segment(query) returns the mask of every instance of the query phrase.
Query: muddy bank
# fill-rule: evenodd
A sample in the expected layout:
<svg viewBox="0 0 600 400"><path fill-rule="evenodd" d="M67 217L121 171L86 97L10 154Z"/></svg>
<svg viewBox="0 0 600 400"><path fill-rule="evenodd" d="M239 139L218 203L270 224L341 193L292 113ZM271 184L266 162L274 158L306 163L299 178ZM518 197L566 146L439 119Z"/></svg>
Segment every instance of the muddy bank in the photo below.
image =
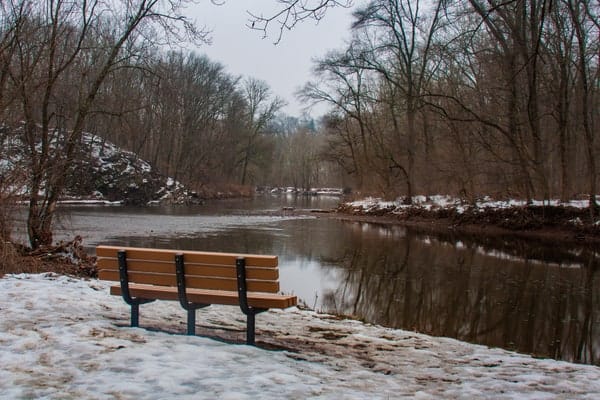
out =
<svg viewBox="0 0 600 400"><path fill-rule="evenodd" d="M396 207L369 209L355 207L346 203L333 210L311 210L311 214L319 217L386 225L392 224L405 226L420 232L440 234L455 234L502 237L537 240L545 242L564 244L596 245L600 243L600 223L591 221L589 210L573 207L551 206L530 206L496 209L489 208L460 210L447 208L427 209L420 207L409 207L398 210Z"/></svg>

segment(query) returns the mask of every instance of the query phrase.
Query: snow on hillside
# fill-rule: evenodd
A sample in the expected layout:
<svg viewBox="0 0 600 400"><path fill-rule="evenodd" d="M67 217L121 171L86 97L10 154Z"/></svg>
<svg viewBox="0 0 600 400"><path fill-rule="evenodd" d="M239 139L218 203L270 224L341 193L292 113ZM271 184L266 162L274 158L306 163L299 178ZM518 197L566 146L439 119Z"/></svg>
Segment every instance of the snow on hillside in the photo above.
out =
<svg viewBox="0 0 600 400"><path fill-rule="evenodd" d="M72 172L73 176L68 189L73 196L84 197L91 193L98 197L112 201L120 201L130 204L182 203L199 202L197 195L193 192L188 190L179 182L169 177L161 175L146 161L138 157L135 153L124 150L98 136L87 133L82 135L82 147L81 154L76 161L76 165Z"/></svg>
<svg viewBox="0 0 600 400"><path fill-rule="evenodd" d="M73 166L67 172L67 186L62 201L66 203L74 201L100 203L122 203L139 205L165 203L171 204L190 203L197 203L201 201L196 194L174 179L161 174L146 161L140 158L134 153L121 149L114 144L96 135L84 133L81 140L81 146L76 153ZM8 176L18 176L20 172L27 171L27 157L23 152L25 148L16 134L6 142L3 150L0 154L0 172ZM23 195L27 193L27 186L11 188L11 192ZM23 185L23 179L18 184Z"/></svg>
<svg viewBox="0 0 600 400"><path fill-rule="evenodd" d="M384 328L296 309L268 312L257 316L257 338L259 345L285 349L275 351L196 336L177 334L185 332L185 313L177 302L157 302L141 306L140 324L150 329L128 327L129 309L121 298L109 295L106 282L50 275L9 275L0 280L0 393L6 398L166 399L257 399L307 398L324 399L456 398L533 399L594 399L600 397L600 368L551 360L537 359L503 350L468 344L445 338L435 338L412 332ZM198 312L198 328L210 336L216 331L231 335L239 343L243 337L244 317L236 307L212 306Z"/></svg>

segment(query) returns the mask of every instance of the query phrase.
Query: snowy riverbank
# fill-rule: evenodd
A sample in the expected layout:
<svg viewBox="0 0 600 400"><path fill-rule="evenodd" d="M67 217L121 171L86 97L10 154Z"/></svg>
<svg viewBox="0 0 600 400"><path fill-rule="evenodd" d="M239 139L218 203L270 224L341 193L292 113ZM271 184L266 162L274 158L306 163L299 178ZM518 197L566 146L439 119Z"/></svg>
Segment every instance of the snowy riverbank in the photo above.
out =
<svg viewBox="0 0 600 400"><path fill-rule="evenodd" d="M46 275L9 275L0 280L0 392L7 398L117 398L128 399L197 398L243 399L266 398L343 398L348 399L425 398L565 398L598 398L600 394L600 368L550 360L541 360L503 350L468 344L455 340L378 327L295 309L268 312L257 317L258 349L199 336L191 337L177 334L185 331L185 313L176 302L159 302L142 306L140 324L148 329L128 327L128 308L120 298L108 295L108 284L93 280L83 280L50 274ZM235 307L213 306L198 312L198 333L238 343L243 340L244 317Z"/></svg>
<svg viewBox="0 0 600 400"><path fill-rule="evenodd" d="M586 200L574 200L567 202L553 201L533 201L530 205L521 200L498 201L486 197L471 204L454 196L415 196L411 205L404 204L402 199L395 201L385 201L378 198L370 198L341 204L336 210L335 215L345 219L349 217L367 222L400 224L428 231L461 233L482 235L505 235L513 237L542 239L557 243L600 243L600 216L597 212L592 218Z"/></svg>

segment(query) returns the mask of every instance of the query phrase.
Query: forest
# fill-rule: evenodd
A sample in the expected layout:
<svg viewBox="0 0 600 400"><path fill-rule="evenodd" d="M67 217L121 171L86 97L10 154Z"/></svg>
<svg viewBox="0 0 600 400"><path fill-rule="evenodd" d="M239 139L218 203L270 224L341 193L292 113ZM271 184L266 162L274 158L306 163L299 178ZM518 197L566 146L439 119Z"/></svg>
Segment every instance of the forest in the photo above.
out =
<svg viewBox="0 0 600 400"><path fill-rule="evenodd" d="M0 140L4 152L17 142L26 150L26 168L10 176L3 173L0 188L3 198L13 197L14 182L28 182L28 232L33 248L50 240L53 211L68 179L64 172L72 163L84 131L96 134L140 155L166 174L195 188L213 185L326 186L349 187L355 191L411 201L413 194L455 194L470 202L484 195L500 198L545 199L589 198L591 213L598 212L596 200L600 151L598 140L600 73L600 4L594 0L434 0L306 1L278 0L281 11L272 17L255 17L254 29L264 29L269 24L280 24L283 37L278 45L285 46L285 30L301 19L322 19L326 24L326 9L333 6L353 7L352 39L344 47L315 60L314 81L306 82L298 94L307 104L325 102L330 111L318 120L281 114L284 103L263 80L229 74L226 67L188 48L190 43L199 46L210 41L209 32L187 20L185 10L194 0L17 0L0 2Z"/></svg>
<svg viewBox="0 0 600 400"><path fill-rule="evenodd" d="M515 197L526 199L570 198L586 194L595 205L598 181L599 51L599 3L587 0L501 1L490 0L448 1L404 1L376 0L357 8L354 13L353 38L346 48L329 54L318 61L315 70L321 80L307 84L302 92L304 98L332 103L332 113L325 118L328 148L325 153L352 174L358 187L372 186L372 190L392 196L405 195L408 200L415 194L453 193L472 201L478 196Z"/></svg>

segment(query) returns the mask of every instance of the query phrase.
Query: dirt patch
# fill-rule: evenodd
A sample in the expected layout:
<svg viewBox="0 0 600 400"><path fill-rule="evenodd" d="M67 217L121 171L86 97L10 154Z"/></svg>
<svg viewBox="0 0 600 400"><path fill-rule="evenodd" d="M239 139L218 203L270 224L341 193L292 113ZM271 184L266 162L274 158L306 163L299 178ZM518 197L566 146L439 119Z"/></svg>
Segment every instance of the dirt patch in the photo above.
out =
<svg viewBox="0 0 600 400"><path fill-rule="evenodd" d="M34 273L40 273L53 272L64 275L83 277L97 277L96 261L95 257L89 255L85 252L81 242L82 238L78 236L74 240L67 242L61 242L52 246L44 246L34 250L22 245L19 245L8 242L2 242L0 249L0 278L5 274Z"/></svg>
<svg viewBox="0 0 600 400"><path fill-rule="evenodd" d="M348 205L342 205L338 208L328 213L320 213L315 216L334 218L343 220L390 225L390 224L407 226L419 231L434 233L459 233L500 236L509 236L517 238L536 239L553 242L568 243L584 243L595 244L600 243L600 223L591 219L589 210L571 207L551 206L535 206L515 207L499 209L485 208L469 208L460 212L455 209L427 209L420 207L414 207L398 209L394 208L379 209L372 211L354 208Z"/></svg>

